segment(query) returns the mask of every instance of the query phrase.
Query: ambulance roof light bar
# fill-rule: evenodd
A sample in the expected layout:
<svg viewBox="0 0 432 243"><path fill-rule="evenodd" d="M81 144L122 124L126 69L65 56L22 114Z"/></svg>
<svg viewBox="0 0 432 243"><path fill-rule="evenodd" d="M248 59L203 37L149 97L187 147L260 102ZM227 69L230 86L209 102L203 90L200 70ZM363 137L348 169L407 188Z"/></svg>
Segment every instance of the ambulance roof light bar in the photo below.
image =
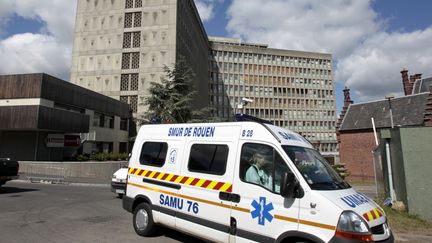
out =
<svg viewBox="0 0 432 243"><path fill-rule="evenodd" d="M241 113L236 113L234 117L237 122L245 121L249 121L256 122L264 124L269 124L273 125L273 123L271 121L265 120L249 115Z"/></svg>

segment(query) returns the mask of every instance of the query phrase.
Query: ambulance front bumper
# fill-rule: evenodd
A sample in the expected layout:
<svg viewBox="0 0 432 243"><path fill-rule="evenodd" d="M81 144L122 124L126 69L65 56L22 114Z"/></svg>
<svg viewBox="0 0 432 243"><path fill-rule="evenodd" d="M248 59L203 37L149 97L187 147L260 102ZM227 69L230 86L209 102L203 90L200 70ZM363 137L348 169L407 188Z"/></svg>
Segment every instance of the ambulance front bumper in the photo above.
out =
<svg viewBox="0 0 432 243"><path fill-rule="evenodd" d="M130 213L132 213L133 203L134 199L126 196L123 196L122 201L122 203L123 209Z"/></svg>
<svg viewBox="0 0 432 243"><path fill-rule="evenodd" d="M337 237L335 236L328 242L331 243L363 243L363 241L353 240L342 238ZM394 243L394 237L391 231L388 239L380 241L374 241L377 243Z"/></svg>

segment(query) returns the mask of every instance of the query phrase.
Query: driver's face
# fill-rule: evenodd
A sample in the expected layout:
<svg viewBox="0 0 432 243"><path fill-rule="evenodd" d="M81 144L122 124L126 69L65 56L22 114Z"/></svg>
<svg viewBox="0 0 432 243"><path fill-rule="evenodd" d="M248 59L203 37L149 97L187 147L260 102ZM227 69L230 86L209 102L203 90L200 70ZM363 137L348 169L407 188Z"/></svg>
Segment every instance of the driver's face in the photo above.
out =
<svg viewBox="0 0 432 243"><path fill-rule="evenodd" d="M256 159L256 165L260 168L265 164L265 160L263 156L259 155L258 155Z"/></svg>

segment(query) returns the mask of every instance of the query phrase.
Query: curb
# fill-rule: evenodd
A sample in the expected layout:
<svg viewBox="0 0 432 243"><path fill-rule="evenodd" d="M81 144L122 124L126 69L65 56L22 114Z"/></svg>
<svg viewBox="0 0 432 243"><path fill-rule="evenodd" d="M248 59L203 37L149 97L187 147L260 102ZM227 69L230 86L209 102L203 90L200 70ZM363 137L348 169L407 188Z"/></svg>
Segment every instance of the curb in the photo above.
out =
<svg viewBox="0 0 432 243"><path fill-rule="evenodd" d="M28 183L32 184L35 183L42 184L61 185L77 186L96 187L110 187L111 185L107 183L89 183L71 182L66 182L68 181L62 182L57 182L46 180L42 180L34 182L32 182L28 180L23 180L17 179L19 180L12 180L13 182L22 183Z"/></svg>

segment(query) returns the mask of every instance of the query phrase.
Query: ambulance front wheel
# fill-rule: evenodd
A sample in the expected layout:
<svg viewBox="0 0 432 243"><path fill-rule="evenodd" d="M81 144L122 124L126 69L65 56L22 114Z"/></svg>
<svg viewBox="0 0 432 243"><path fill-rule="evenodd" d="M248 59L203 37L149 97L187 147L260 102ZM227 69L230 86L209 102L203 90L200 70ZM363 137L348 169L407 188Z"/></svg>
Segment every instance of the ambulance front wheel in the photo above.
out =
<svg viewBox="0 0 432 243"><path fill-rule="evenodd" d="M133 215L133 221L134 229L137 234L141 236L149 236L154 232L155 228L155 226L152 215L152 211L150 207L147 203L140 203L135 209Z"/></svg>

